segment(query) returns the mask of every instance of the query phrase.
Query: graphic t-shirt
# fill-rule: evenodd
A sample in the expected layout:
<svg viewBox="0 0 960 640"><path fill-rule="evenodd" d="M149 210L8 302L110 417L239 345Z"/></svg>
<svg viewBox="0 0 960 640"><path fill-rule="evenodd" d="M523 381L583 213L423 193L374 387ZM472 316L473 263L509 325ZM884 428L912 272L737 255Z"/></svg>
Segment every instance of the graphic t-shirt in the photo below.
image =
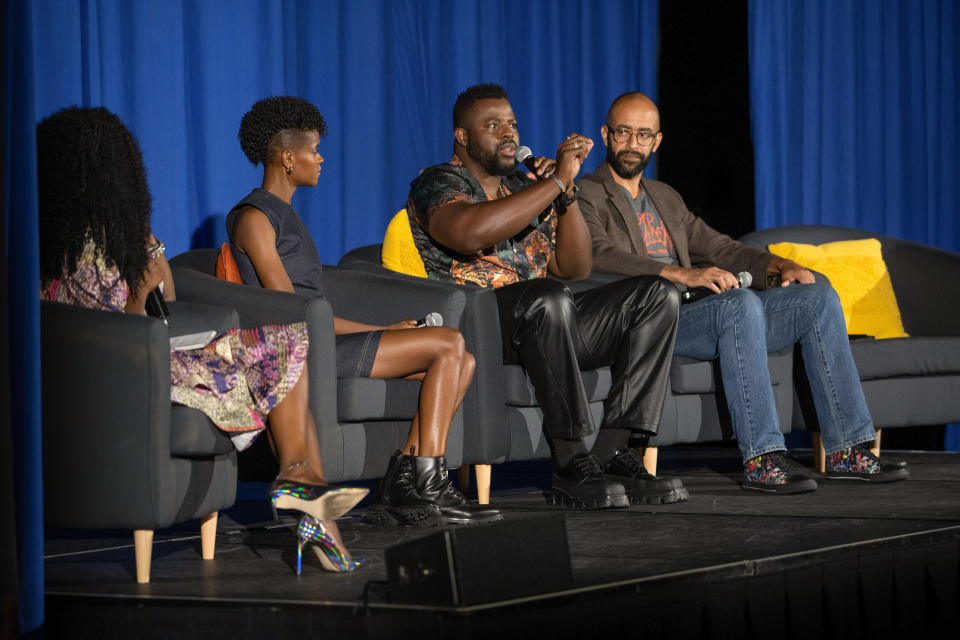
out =
<svg viewBox="0 0 960 640"><path fill-rule="evenodd" d="M633 198L629 192L624 189L637 217L637 223L642 231L648 256L655 260L673 265L679 265L672 239L664 225L661 217L653 203L647 196L646 192L642 190L637 198Z"/></svg>

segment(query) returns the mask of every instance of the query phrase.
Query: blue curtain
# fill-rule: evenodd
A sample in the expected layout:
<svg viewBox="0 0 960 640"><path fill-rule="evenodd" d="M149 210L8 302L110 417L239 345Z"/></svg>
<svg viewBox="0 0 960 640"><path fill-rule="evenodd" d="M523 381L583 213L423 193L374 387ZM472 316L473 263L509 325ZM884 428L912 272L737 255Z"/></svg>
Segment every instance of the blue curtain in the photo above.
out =
<svg viewBox="0 0 960 640"><path fill-rule="evenodd" d="M270 2L254 0L143 2L57 0L47 2L34 18L35 48L36 111L41 118L69 104L108 106L130 126L142 145L154 200L154 229L173 255L193 247L214 246L225 240L224 217L233 204L259 183L262 173L243 158L236 136L240 118L256 100L269 95L297 94L316 104L328 121L329 134L319 147L326 160L318 187L297 192L294 204L304 218L325 261L335 263L347 249L381 240L388 219L405 204L409 182L422 167L447 160L452 152L451 109L457 93L473 83L492 81L506 86L520 122L522 141L539 154L552 155L565 134L579 129L596 138L608 105L621 92L633 89L656 93L657 2L623 0L597 5L587 0L535 0L522 3L487 0L356 0L329 2ZM600 164L602 146L590 161Z"/></svg>
<svg viewBox="0 0 960 640"><path fill-rule="evenodd" d="M4 4L2 11L2 41L3 57L1 98L3 106L2 155L2 177L3 247L5 286L0 294L6 297L4 308L8 311L7 335L0 337L8 351L8 370L2 378L9 381L9 414L14 465L12 472L16 520L15 532L17 544L17 600L21 637L39 637L42 633L43 614L43 508L40 425L39 303L38 298L39 276L36 173L32 20L33 12L30 3L9 2Z"/></svg>
<svg viewBox="0 0 960 640"><path fill-rule="evenodd" d="M866 229L955 251L960 250L960 132L960 103L956 97L960 81L960 4L955 0L847 0L843 1L749 0L749 49L752 133L754 142L757 226L763 228L786 224L828 224Z"/></svg>
<svg viewBox="0 0 960 640"><path fill-rule="evenodd" d="M859 228L960 252L960 77L960 2L951 0L749 0L749 51L752 131L755 154L756 224L760 229L787 224L823 224ZM947 446L960 450L960 427L952 425L947 434Z"/></svg>
<svg viewBox="0 0 960 640"><path fill-rule="evenodd" d="M42 496L40 484L38 285L34 123L67 105L106 106L124 119L142 145L154 202L153 228L172 256L191 248L217 245L225 239L224 219L231 206L260 182L261 172L244 159L236 137L240 118L256 100L270 95L297 94L316 104L328 120L329 134L319 147L326 160L319 187L298 191L294 204L302 214L325 261L333 263L349 248L380 241L388 219L405 204L409 182L422 167L448 160L452 152L451 110L458 92L477 82L498 82L507 88L520 123L521 140L538 154L551 155L567 133L577 130L597 139L609 103L622 92L638 89L656 97L657 0L529 0L520 4L506 0L339 0L330 2L257 0L172 0L165 2L113 0L24 0L4 4L4 203L10 285L11 335L18 336L10 355L14 381L18 507L21 630L28 632L42 625ZM585 170L593 170L603 159L600 141Z"/></svg>

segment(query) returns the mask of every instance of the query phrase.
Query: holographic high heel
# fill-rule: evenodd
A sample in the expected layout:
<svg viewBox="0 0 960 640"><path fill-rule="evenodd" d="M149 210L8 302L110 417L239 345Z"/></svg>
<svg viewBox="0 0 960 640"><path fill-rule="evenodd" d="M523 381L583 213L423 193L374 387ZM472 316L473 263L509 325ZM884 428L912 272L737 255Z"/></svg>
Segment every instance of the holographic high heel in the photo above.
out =
<svg viewBox="0 0 960 640"><path fill-rule="evenodd" d="M325 528L321 522L306 514L300 521L297 528L298 542L297 567L297 576L301 575L302 565L302 555L304 546L309 545L314 551L324 569L333 572L352 572L367 562L364 558L353 558L348 551L339 545L336 540Z"/></svg>
<svg viewBox="0 0 960 640"><path fill-rule="evenodd" d="M335 487L327 485L314 485L288 480L282 480L278 478L272 485L269 492L275 520L279 509L293 509L309 515L318 520L335 520L350 510L366 496L370 489L355 487ZM288 471L297 466L310 465L304 462L290 465Z"/></svg>

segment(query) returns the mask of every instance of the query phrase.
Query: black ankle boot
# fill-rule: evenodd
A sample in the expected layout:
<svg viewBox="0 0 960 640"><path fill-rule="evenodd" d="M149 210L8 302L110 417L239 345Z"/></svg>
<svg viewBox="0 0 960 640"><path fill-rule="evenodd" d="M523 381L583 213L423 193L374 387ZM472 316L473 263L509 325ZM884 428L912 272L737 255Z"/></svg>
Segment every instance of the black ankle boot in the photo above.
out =
<svg viewBox="0 0 960 640"><path fill-rule="evenodd" d="M388 468L375 493L372 504L368 507L364 516L365 521L378 526L393 525L397 524L418 527L430 527L440 523L440 509L433 501L422 498L417 492L414 485L414 470L411 456L403 455L398 449L391 459Z"/></svg>
<svg viewBox="0 0 960 640"><path fill-rule="evenodd" d="M498 510L483 506L471 504L452 484L449 478L444 456L435 457L413 456L413 461L416 491L421 497L429 500L439 507L442 523L457 524L472 524L493 522L503 519Z"/></svg>

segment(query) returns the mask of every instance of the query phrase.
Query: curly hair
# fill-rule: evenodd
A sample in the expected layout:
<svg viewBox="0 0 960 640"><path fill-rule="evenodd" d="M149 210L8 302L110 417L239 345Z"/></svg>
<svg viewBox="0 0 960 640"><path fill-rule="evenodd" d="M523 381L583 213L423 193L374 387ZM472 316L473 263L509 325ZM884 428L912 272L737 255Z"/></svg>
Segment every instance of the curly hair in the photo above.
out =
<svg viewBox="0 0 960 640"><path fill-rule="evenodd" d="M250 110L243 116L238 134L242 150L253 165L265 164L284 148L288 148L299 140L306 142L310 133L316 130L320 137L325 137L327 130L325 120L314 105L298 97L278 96L263 99L255 103Z"/></svg>
<svg viewBox="0 0 960 640"><path fill-rule="evenodd" d="M150 230L151 200L140 150L132 134L118 117L103 107L91 108L69 107L58 112L37 124L37 147L39 194L40 275L43 283L62 276L64 264L75 265L88 239L93 240L102 255L116 264L122 277L135 295L147 265L146 243Z"/></svg>
<svg viewBox="0 0 960 640"><path fill-rule="evenodd" d="M463 128L465 125L466 112L478 101L484 99L500 99L509 100L506 90L502 86L495 84L488 83L475 85L468 88L459 94L453 108L453 122L454 128Z"/></svg>

